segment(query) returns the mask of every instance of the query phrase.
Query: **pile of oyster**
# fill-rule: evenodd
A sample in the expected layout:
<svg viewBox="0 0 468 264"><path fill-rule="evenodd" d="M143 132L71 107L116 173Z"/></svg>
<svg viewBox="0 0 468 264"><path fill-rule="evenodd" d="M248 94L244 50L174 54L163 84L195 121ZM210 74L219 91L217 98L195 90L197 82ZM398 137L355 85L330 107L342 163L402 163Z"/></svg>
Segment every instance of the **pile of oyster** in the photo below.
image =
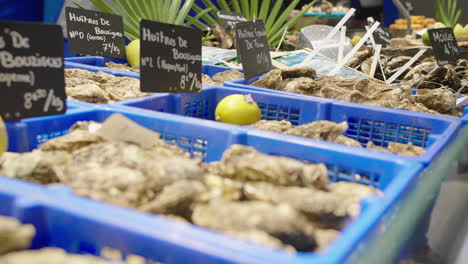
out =
<svg viewBox="0 0 468 264"><path fill-rule="evenodd" d="M279 121L273 120L260 120L252 125L258 129L280 133L326 141L362 148L363 146L360 142L344 135L343 134L348 130L348 126L347 122L336 123L329 121L318 121L294 127L292 125L289 121L283 120ZM366 143L366 148L380 151L407 156L414 156L412 157L423 155L425 152L424 148L415 146L410 142L406 144L395 142L389 142L388 147L387 148L375 145L372 141Z"/></svg>
<svg viewBox="0 0 468 264"><path fill-rule="evenodd" d="M282 248L290 252L322 250L334 240L349 220L360 214L360 202L363 198L374 195L383 195L380 191L372 187L350 182L330 183L325 164L310 164L286 157L263 154L248 146L234 145L227 149L219 162L203 163L198 157L191 157L186 150L162 140L157 133L144 137L144 141L118 134L123 138L108 140L102 129L106 126L107 121L101 124L93 122L79 122L72 127L69 134L45 142L40 148L28 153L5 153L0 159L0 174L19 179L45 184L59 183L71 186L76 194L121 206L161 215L184 223L191 223L232 235L238 238L269 247Z"/></svg>
<svg viewBox="0 0 468 264"><path fill-rule="evenodd" d="M395 82L408 85L413 88L422 89L446 88L458 93L468 93L468 60L464 59L460 59L454 64L450 64L443 66L439 66L432 55L426 57L422 57L398 77ZM387 54L382 54L380 58L386 79L390 77L396 72L413 57L412 50L406 48L407 54L403 55L399 52L397 54L389 50ZM374 52L370 47L365 50L356 53L352 59L347 62L347 66L360 71L369 76L372 59ZM380 80L384 80L380 66L378 66L374 77Z"/></svg>
<svg viewBox="0 0 468 264"><path fill-rule="evenodd" d="M92 103L102 103L102 104L148 96L151 94L141 92L139 79L127 77L117 77L113 75L102 72L93 72L81 69L65 69L65 73L66 93L69 99L77 100Z"/></svg>
<svg viewBox="0 0 468 264"><path fill-rule="evenodd" d="M5 264L67 264L71 263L90 264L143 264L142 258L138 259L136 258L130 259L126 262L116 261L109 261L105 259L89 255L70 254L59 248L55 248L49 247L38 250L26 250L29 248L36 233L36 229L31 224L22 224L13 218L0 216L0 263Z"/></svg>
<svg viewBox="0 0 468 264"><path fill-rule="evenodd" d="M417 94L413 95L411 86L402 84L400 87L394 87L378 80L355 77L327 76L317 78L315 70L308 68L290 68L286 69L275 69L271 71L262 78L250 85L254 86L313 96L337 99L338 100L379 106L435 114L443 114L455 116L462 116L462 109L458 108L454 108L456 101L457 95L448 89L444 88L430 89L418 89Z"/></svg>
<svg viewBox="0 0 468 264"><path fill-rule="evenodd" d="M409 71L405 76L401 84L406 84L418 89L430 89L445 88L457 93L468 94L468 60L464 59L458 60L456 64L452 65L438 66L437 62L431 57L423 60Z"/></svg>
<svg viewBox="0 0 468 264"><path fill-rule="evenodd" d="M232 69L233 70L229 70L222 72L220 72L216 74L211 77L205 74L202 75L202 83L205 84L218 85L222 85L227 81L242 79L244 78L244 74L238 70Z"/></svg>
<svg viewBox="0 0 468 264"><path fill-rule="evenodd" d="M105 64L106 66L107 67L113 70L129 71L130 72L140 73L140 69L139 66L130 66L127 64L117 63L110 61Z"/></svg>
<svg viewBox="0 0 468 264"><path fill-rule="evenodd" d="M143 97L152 95L149 93L145 93L140 91L140 80L135 78L127 77L117 77L113 75L102 72L94 72L82 69L65 69L66 93L69 99L92 103L105 104L125 100ZM245 76L237 70L229 70L218 73L211 77L207 75L202 75L202 82L206 84L221 85L226 81L241 79ZM111 62L106 65L113 69L128 70L128 66Z"/></svg>
<svg viewBox="0 0 468 264"><path fill-rule="evenodd" d="M236 80L244 78L244 75L240 71L233 69L232 70L228 70L223 72L220 72L216 74L211 77L205 74L202 75L202 83L206 84L217 85L221 85L225 82L227 81ZM139 73L139 69L137 68L128 66L128 65L111 62L105 63L108 68L116 70L130 71Z"/></svg>

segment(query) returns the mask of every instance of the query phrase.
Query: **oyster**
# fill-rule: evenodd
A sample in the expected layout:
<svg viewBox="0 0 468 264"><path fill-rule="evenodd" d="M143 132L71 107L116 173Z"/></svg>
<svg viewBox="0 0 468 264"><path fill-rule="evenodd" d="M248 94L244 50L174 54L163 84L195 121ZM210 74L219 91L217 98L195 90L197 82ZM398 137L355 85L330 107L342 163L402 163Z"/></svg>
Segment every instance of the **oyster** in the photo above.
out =
<svg viewBox="0 0 468 264"><path fill-rule="evenodd" d="M368 149L372 149L380 151L389 152L396 154L407 156L411 156L414 157L422 155L425 153L425 149L421 147L415 146L410 142L405 144L401 143L393 142L388 143L388 148L377 146L372 142L371 141L367 143L367 147Z"/></svg>
<svg viewBox="0 0 468 264"><path fill-rule="evenodd" d="M34 150L33 152L27 153L4 153L0 158L0 174L5 176L42 184L49 184L56 183L60 181L56 173L55 166L68 162L69 156L67 152L44 152L40 150Z"/></svg>
<svg viewBox="0 0 468 264"><path fill-rule="evenodd" d="M226 178L217 175L211 174L206 174L203 181L205 185L210 189L198 197L199 201L206 202L212 200L221 199L229 201L230 200L234 201L243 199L243 189L244 183L242 182ZM212 162L210 165L211 166L215 165Z"/></svg>
<svg viewBox="0 0 468 264"><path fill-rule="evenodd" d="M192 204L196 201L198 196L202 193L206 191L206 187L200 181L188 180L181 180L175 182L172 184L164 187L160 194L156 198L156 199L144 205L139 208L140 210L157 214L169 214L185 216L188 218L191 214L191 208Z"/></svg>
<svg viewBox="0 0 468 264"><path fill-rule="evenodd" d="M282 90L288 92L297 93L301 94L315 88L314 82L312 78L306 77L299 77L297 78L293 78L286 80L288 81L283 82Z"/></svg>
<svg viewBox="0 0 468 264"><path fill-rule="evenodd" d="M432 90L426 89L419 89L416 95L413 97L415 101L424 105L429 108L442 113L446 112L450 110L455 107L457 98L456 95L447 89L441 88Z"/></svg>
<svg viewBox="0 0 468 264"><path fill-rule="evenodd" d="M261 153L250 147L239 145L234 145L224 153L221 161L225 169L222 176L242 181L263 181L285 186L314 186L318 188L324 189L329 179L327 173L327 168L322 164L305 164L297 160L291 158L276 156L271 156Z"/></svg>
<svg viewBox="0 0 468 264"><path fill-rule="evenodd" d="M33 238L36 233L34 226L27 224L22 224L15 219L8 217L0 216L0 255L16 250L19 250L29 248ZM0 256L0 263L3 263L1 258Z"/></svg>
<svg viewBox="0 0 468 264"><path fill-rule="evenodd" d="M66 87L66 91L69 98L70 99L78 100L93 103L110 103L121 100L143 97L150 95L147 93L143 93L140 91L139 80L135 78L123 77L118 77L102 72L93 72L81 69L65 69Z"/></svg>
<svg viewBox="0 0 468 264"><path fill-rule="evenodd" d="M244 74L237 70L233 69L232 70L228 70L223 72L220 72L214 75L213 76L212 78L214 82L221 85L225 82L227 81L236 80L244 78Z"/></svg>
<svg viewBox="0 0 468 264"><path fill-rule="evenodd" d="M104 65L107 65L105 66L111 69L116 70L128 71L138 73L140 72L140 70L138 66L134 67L126 65L126 64L117 63L110 61L112 62L108 62Z"/></svg>
<svg viewBox="0 0 468 264"><path fill-rule="evenodd" d="M348 199L352 194L345 198L341 194L318 190L313 188L289 187L276 186L268 183L250 183L245 186L245 195L252 200L258 200L276 204L280 204L284 203L301 212L307 214L314 214L318 215L325 214L331 214L339 217L350 216L356 217L359 213L359 199Z"/></svg>
<svg viewBox="0 0 468 264"><path fill-rule="evenodd" d="M321 140L332 141L332 142L336 140L338 136L342 135L348 128L347 122L343 122L339 124L329 121L322 120L324 121L318 121L311 123L294 127L287 130L285 133L291 135L306 137Z"/></svg>
<svg viewBox="0 0 468 264"><path fill-rule="evenodd" d="M315 237L318 248L317 251L322 251L326 249L339 235L341 233L337 230L331 229L318 229L315 234Z"/></svg>
<svg viewBox="0 0 468 264"><path fill-rule="evenodd" d="M222 72L220 72L216 74L211 78L210 76L203 74L202 77L202 82L205 84L218 85L222 85L227 81L236 80L244 78L244 75L240 71L233 69Z"/></svg>
<svg viewBox="0 0 468 264"><path fill-rule="evenodd" d="M411 142L406 144L398 143L394 142L390 142L388 148L391 152L407 156L414 156L412 157L423 155L425 151L423 147L414 146Z"/></svg>
<svg viewBox="0 0 468 264"><path fill-rule="evenodd" d="M272 89L278 89L281 87L282 77L282 71L280 70L271 70L267 75L251 84L253 86L262 87Z"/></svg>
<svg viewBox="0 0 468 264"><path fill-rule="evenodd" d="M282 78L285 79L292 78L305 77L314 79L317 77L317 73L316 72L313 68L307 67L292 67L284 69L280 72L282 73Z"/></svg>
<svg viewBox="0 0 468 264"><path fill-rule="evenodd" d="M57 264L67 264L71 263L90 264L125 264L124 262L116 261L109 261L104 259L89 255L84 255L72 254L66 253L63 249L55 248L45 248L38 250L27 250L16 252L12 252L0 257L0 263L5 264L48 264L52 263Z"/></svg>
<svg viewBox="0 0 468 264"><path fill-rule="evenodd" d="M220 231L239 231L243 232L253 230L263 231L300 251L310 251L315 249L316 243L313 237L316 228L308 221L306 217L286 204L272 205L268 203L259 201L234 202L220 201L214 201L208 204L199 205L195 206L192 218L193 222L198 225Z"/></svg>
<svg viewBox="0 0 468 264"><path fill-rule="evenodd" d="M279 121L275 120L260 120L253 124L255 128L263 130L275 132L282 133L286 132L288 129L292 128L292 124L288 121L284 120Z"/></svg>
<svg viewBox="0 0 468 264"><path fill-rule="evenodd" d="M66 88L66 92L70 97L72 99L92 103L106 103L110 101L108 93L101 89L98 85L92 83L90 84L84 84Z"/></svg>
<svg viewBox="0 0 468 264"><path fill-rule="evenodd" d="M218 83L217 83L211 79L211 77L207 75L203 74L202 77L202 83L205 84L214 85L218 85Z"/></svg>

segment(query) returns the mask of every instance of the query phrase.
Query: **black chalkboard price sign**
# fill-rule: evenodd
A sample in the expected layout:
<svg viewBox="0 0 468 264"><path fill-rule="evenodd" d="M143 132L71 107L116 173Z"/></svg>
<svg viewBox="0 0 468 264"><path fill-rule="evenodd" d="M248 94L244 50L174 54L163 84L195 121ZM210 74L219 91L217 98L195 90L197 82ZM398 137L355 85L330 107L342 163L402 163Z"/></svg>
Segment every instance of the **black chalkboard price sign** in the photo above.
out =
<svg viewBox="0 0 468 264"><path fill-rule="evenodd" d="M202 87L201 83L202 67L201 60L202 42L201 44L202 32L197 29L146 20L141 20L140 23L140 84L142 92L160 92L183 93L199 93Z"/></svg>
<svg viewBox="0 0 468 264"><path fill-rule="evenodd" d="M461 53L454 35L452 28L441 28L439 29L432 29L428 30L429 37L432 45L433 52L436 58L438 65L441 66L451 63L455 63L461 56Z"/></svg>
<svg viewBox="0 0 468 264"><path fill-rule="evenodd" d="M244 73L246 79L251 79L271 70L273 66L271 61L269 44L267 43L266 33L263 21L259 20L254 22L250 22L238 23L236 26L236 33L237 49L242 59L242 65Z"/></svg>
<svg viewBox="0 0 468 264"><path fill-rule="evenodd" d="M249 21L240 13L223 11L218 11L217 14L218 17L221 25L225 30L234 29L236 24L241 22L245 22Z"/></svg>
<svg viewBox="0 0 468 264"><path fill-rule="evenodd" d="M121 16L117 15L76 8L66 7L65 12L66 14L67 35L69 43L69 48L71 52L81 54L121 58L125 58L125 38L123 32L123 20Z"/></svg>
<svg viewBox="0 0 468 264"><path fill-rule="evenodd" d="M379 27L374 31L373 36L374 40L376 44L379 44L383 46L383 47L387 47L390 46L392 37L391 33L386 29L381 27Z"/></svg>
<svg viewBox="0 0 468 264"><path fill-rule="evenodd" d="M32 117L60 114L66 112L63 56L64 52L62 31L60 26L34 23L24 23L5 21L0 21L0 114L4 119L9 121Z"/></svg>

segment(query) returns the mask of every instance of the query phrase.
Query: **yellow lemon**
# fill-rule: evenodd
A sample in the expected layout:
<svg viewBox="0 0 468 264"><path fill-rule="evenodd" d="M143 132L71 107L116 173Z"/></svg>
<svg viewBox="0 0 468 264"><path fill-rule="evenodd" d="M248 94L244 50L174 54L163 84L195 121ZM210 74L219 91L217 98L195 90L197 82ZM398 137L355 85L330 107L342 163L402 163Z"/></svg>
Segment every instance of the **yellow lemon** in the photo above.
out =
<svg viewBox="0 0 468 264"><path fill-rule="evenodd" d="M141 40L137 39L129 43L126 48L126 57L129 64L134 67L139 65L140 63L140 41Z"/></svg>
<svg viewBox="0 0 468 264"><path fill-rule="evenodd" d="M442 28L446 28L446 27L443 23L439 22L437 22L434 24L434 28L437 29Z"/></svg>
<svg viewBox="0 0 468 264"><path fill-rule="evenodd" d="M261 119L261 112L258 106L252 98L250 94L246 95L237 94L233 94L226 97L221 100L218 104L215 111L216 120L225 123L240 125L249 125L255 123Z"/></svg>
<svg viewBox="0 0 468 264"><path fill-rule="evenodd" d="M467 36L468 36L468 24L466 25L465 26L463 30L464 35Z"/></svg>
<svg viewBox="0 0 468 264"><path fill-rule="evenodd" d="M6 151L7 151L8 142L8 138L5 126L0 116L0 155L1 155Z"/></svg>
<svg viewBox="0 0 468 264"><path fill-rule="evenodd" d="M454 27L453 32L455 36L460 36L464 35L464 28L459 24L458 24Z"/></svg>
<svg viewBox="0 0 468 264"><path fill-rule="evenodd" d="M357 44L361 39L361 37L359 36L354 36L352 40L351 41L353 45L353 46Z"/></svg>

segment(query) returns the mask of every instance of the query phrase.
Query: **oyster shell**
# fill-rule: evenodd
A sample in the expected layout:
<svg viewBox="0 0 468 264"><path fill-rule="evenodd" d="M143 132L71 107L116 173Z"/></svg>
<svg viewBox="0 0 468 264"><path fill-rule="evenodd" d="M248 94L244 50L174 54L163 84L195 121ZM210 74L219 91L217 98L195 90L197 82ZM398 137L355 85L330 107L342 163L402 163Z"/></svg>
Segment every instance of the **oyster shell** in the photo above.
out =
<svg viewBox="0 0 468 264"><path fill-rule="evenodd" d="M8 217L0 216L0 255L16 250L26 249L30 247L32 240L36 233L34 226L27 224L22 224L15 219ZM0 263L3 263L1 258L0 256Z"/></svg>
<svg viewBox="0 0 468 264"><path fill-rule="evenodd" d="M140 91L139 80L135 78L125 77L118 77L102 72L93 72L81 69L65 69L66 87L68 98L93 103L111 103L115 101L123 100L148 96L148 93L143 93Z"/></svg>
<svg viewBox="0 0 468 264"><path fill-rule="evenodd" d="M317 77L317 73L316 72L313 68L307 67L292 67L284 69L281 70L282 76L283 79L294 78L305 77L309 78L314 79Z"/></svg>
<svg viewBox="0 0 468 264"><path fill-rule="evenodd" d="M316 246L315 240L313 236L316 228L307 220L307 218L286 204L274 205L264 202L256 201L234 202L221 201L214 201L208 204L200 204L195 206L192 218L193 222L198 225L220 231L239 231L243 232L253 230L257 230L262 231L292 246L299 251L307 251L314 250Z"/></svg>
<svg viewBox="0 0 468 264"><path fill-rule="evenodd" d="M281 70L271 70L267 75L251 84L253 86L262 87L272 89L280 89L282 80L282 74Z"/></svg>
<svg viewBox="0 0 468 264"><path fill-rule="evenodd" d="M52 263L57 264L67 264L71 263L88 264L126 264L123 262L109 261L104 259L89 255L67 254L63 249L55 248L45 248L38 250L27 250L16 252L12 252L1 257L0 258L0 263L5 264L48 264Z"/></svg>
<svg viewBox="0 0 468 264"><path fill-rule="evenodd" d="M212 78L214 82L220 85L227 81L236 80L244 78L244 74L237 70L233 69L232 70L228 70L223 72L220 72L212 76L214 77Z"/></svg>
<svg viewBox="0 0 468 264"><path fill-rule="evenodd" d="M250 147L239 145L234 145L224 153L221 161L225 169L222 176L242 181L263 181L285 186L314 186L318 188L325 188L326 184L329 180L326 167L322 164L305 164L297 160L291 158L276 156L271 156L261 153Z"/></svg>
<svg viewBox="0 0 468 264"><path fill-rule="evenodd" d="M256 128L262 130L270 131L274 132L283 133L287 131L288 129L292 128L292 124L288 121L284 120L279 121L275 120L260 120L255 123L252 125Z"/></svg>
<svg viewBox="0 0 468 264"><path fill-rule="evenodd" d="M341 194L318 190L313 188L291 187L276 186L268 183L249 183L244 187L246 197L251 200L258 200L276 204L280 204L284 203L301 212L307 214L314 214L318 215L325 214L331 214L340 217L351 216L356 217L359 213L359 199L349 199L351 195L350 193L348 197L343 197Z"/></svg>
<svg viewBox="0 0 468 264"><path fill-rule="evenodd" d="M117 63L110 61L112 62L108 62L104 65L107 65L105 66L111 69L116 70L128 71L138 73L140 72L140 70L138 66L134 67L130 66L125 64Z"/></svg>

